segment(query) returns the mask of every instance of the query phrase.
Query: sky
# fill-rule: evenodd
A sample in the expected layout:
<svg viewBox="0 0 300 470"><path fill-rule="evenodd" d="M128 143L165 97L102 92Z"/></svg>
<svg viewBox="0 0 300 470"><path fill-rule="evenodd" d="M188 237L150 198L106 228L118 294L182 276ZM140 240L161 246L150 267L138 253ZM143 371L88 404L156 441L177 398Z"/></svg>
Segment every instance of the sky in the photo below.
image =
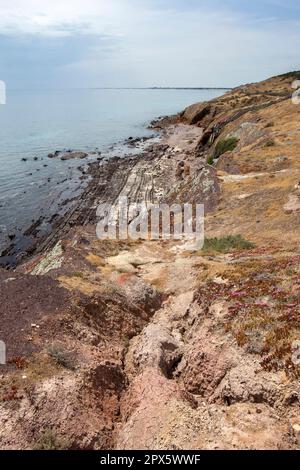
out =
<svg viewBox="0 0 300 470"><path fill-rule="evenodd" d="M8 89L81 88L95 87L200 86L234 86L259 80L288 71L300 69L300 0L46 0L0 0L0 79L5 81Z"/></svg>

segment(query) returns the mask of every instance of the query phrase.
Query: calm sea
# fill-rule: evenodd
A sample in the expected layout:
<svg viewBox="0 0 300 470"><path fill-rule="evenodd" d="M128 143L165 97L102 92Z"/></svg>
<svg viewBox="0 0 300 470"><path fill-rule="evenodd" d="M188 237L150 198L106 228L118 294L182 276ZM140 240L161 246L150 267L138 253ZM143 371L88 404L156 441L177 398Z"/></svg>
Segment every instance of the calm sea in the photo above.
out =
<svg viewBox="0 0 300 470"><path fill-rule="evenodd" d="M87 151L99 150L105 152L113 144L120 142L129 136L136 137L147 135L150 131L146 130L147 123L158 116L172 114L180 111L192 103L211 99L224 93L224 90L118 90L86 89L88 90L7 91L7 105L0 105L0 251L8 244L10 235L25 229L42 216L54 214L62 200L76 196L82 189L81 174L77 168L83 162L76 160L63 161L47 158L48 153L58 150L69 149Z"/></svg>

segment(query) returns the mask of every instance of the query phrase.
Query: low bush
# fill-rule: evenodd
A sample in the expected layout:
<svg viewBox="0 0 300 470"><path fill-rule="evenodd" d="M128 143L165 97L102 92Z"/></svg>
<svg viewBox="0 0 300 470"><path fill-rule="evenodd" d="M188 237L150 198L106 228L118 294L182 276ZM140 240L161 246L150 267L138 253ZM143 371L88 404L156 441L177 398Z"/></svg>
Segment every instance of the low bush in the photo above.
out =
<svg viewBox="0 0 300 470"><path fill-rule="evenodd" d="M205 238L204 245L202 251L206 252L210 252L227 253L233 250L245 250L254 248L255 246L254 244L246 240L240 235L231 235L218 238Z"/></svg>
<svg viewBox="0 0 300 470"><path fill-rule="evenodd" d="M37 439L33 446L33 450L65 450L69 448L70 448L70 442L66 439L57 436L54 431L50 428L46 428Z"/></svg>
<svg viewBox="0 0 300 470"><path fill-rule="evenodd" d="M218 158L223 154L229 151L233 151L236 147L237 145L239 140L235 137L229 137L229 138L221 140L217 143L215 147L212 155L213 159L217 159Z"/></svg>
<svg viewBox="0 0 300 470"><path fill-rule="evenodd" d="M56 363L57 364L63 367L73 371L76 369L76 365L75 360L73 353L65 350L55 345L51 345L48 350L48 354Z"/></svg>
<svg viewBox="0 0 300 470"><path fill-rule="evenodd" d="M266 147L270 147L275 146L275 141L273 140L268 140L265 145Z"/></svg>
<svg viewBox="0 0 300 470"><path fill-rule="evenodd" d="M207 164L212 165L213 165L214 159L212 155L210 156L209 156L207 160Z"/></svg>

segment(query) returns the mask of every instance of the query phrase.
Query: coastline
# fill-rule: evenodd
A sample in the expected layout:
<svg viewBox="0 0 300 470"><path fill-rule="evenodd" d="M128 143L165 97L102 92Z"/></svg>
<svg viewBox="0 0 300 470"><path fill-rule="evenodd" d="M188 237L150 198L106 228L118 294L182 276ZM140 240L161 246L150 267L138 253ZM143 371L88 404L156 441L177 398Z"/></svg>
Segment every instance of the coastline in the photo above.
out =
<svg viewBox="0 0 300 470"><path fill-rule="evenodd" d="M95 206L95 201L104 202L113 202L116 188L112 188L109 183L122 185L122 178L126 179L126 176L138 158L145 158L146 147L149 140L157 141L157 135L134 138L130 137L123 142L111 145L107 150L104 156L98 157L103 154L97 151L98 156L91 161L86 161L84 157L77 156L73 157L72 154L81 154L89 156L83 152L57 151L47 157L65 159L64 155L70 155L70 158L74 158L81 164L76 168L81 172L82 186L79 195L72 198L63 200L57 212L47 217L42 216L16 235L14 233L10 234L11 242L0 252L0 268L13 269L27 259L48 249L74 225L84 225L94 220L91 208ZM48 224L47 233L38 231L43 224ZM114 183L115 178L120 183ZM109 185L109 191L104 187Z"/></svg>
<svg viewBox="0 0 300 470"><path fill-rule="evenodd" d="M141 156L109 162L104 173L96 176L82 203L36 254L28 258L12 272L0 270L0 311L2 307L1 337L8 347L8 360L0 378L0 414L3 422L0 439L2 449L45 449L50 439L56 449L104 450L235 449L299 449L300 441L300 366L294 359L294 343L300 336L300 273L299 238L300 216L299 108L292 103L290 88L293 74L241 87L213 101L193 105L178 115L155 122L161 137L154 143L148 142ZM133 201L194 202L205 203L205 233L208 243L201 251L191 251L184 240L97 240L95 226L96 206L101 201L114 202L121 194Z"/></svg>
<svg viewBox="0 0 300 470"><path fill-rule="evenodd" d="M44 217L32 223L30 227L23 231L18 241L14 239L2 253L0 257L0 268L13 269L32 257L43 254L53 247L58 241L66 236L71 228L96 223L96 207L102 203L112 204L123 194L127 195L133 203L147 198L151 202L161 202L163 196L163 202L173 202L172 188L175 183L183 179L185 164L188 177L189 159L197 172L203 170L203 162L199 161L196 165L191 157L202 134L202 129L180 123L180 113L172 116L163 116L151 121L147 128L153 130L154 135L135 138L130 137L121 143L111 146L110 151L105 158L101 157L101 161L95 161L86 163L85 177L90 179L78 197L74 198L71 207L67 210L62 206L62 214L57 213L47 221L51 228L47 233L41 234L38 229L46 221ZM205 203L207 207L214 207L216 203L216 196L210 194L211 198L205 196L202 201L198 194L197 200ZM217 194L217 184L212 169L208 169L207 179L211 178ZM182 173L171 180L167 177L173 169L178 164L178 171ZM118 152L114 151L118 145ZM56 154L51 154L52 159Z"/></svg>

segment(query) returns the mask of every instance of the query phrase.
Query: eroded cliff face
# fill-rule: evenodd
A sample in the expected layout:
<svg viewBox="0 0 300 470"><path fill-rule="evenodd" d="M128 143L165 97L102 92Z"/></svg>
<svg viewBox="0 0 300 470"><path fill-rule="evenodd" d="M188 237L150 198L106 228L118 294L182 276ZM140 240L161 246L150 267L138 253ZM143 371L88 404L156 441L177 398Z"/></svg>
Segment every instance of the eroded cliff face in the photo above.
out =
<svg viewBox="0 0 300 470"><path fill-rule="evenodd" d="M93 214L81 212L73 228L58 230L52 243L46 245L47 251L34 257L13 271L2 271L0 279L1 339L7 342L9 364L3 369L0 386L0 448L160 449L287 449L300 447L300 404L299 367L293 359L292 344L300 338L300 270L299 239L300 217L300 107L291 102L291 83L298 76L288 75L236 89L209 103L193 105L180 115L156 124L162 128L161 140L147 148L142 156L114 166L114 171L104 171L106 188L112 187L111 201L118 195L129 196L131 201L204 202L206 211L206 237L216 237L200 252L191 251L185 242L165 241L97 241ZM110 192L96 190L92 208L109 198ZM231 243L238 234L251 243Z"/></svg>

